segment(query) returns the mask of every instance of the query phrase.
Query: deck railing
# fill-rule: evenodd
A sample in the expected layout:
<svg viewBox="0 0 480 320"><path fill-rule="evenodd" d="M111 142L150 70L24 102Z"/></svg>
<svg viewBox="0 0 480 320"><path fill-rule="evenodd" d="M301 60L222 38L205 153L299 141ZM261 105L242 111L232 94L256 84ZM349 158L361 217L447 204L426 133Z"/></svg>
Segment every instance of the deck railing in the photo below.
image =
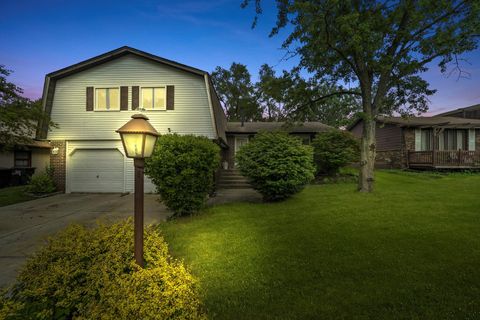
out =
<svg viewBox="0 0 480 320"><path fill-rule="evenodd" d="M480 167L480 151L454 150L436 150L432 151L408 151L408 166L421 166L444 167L472 167L470 168Z"/></svg>

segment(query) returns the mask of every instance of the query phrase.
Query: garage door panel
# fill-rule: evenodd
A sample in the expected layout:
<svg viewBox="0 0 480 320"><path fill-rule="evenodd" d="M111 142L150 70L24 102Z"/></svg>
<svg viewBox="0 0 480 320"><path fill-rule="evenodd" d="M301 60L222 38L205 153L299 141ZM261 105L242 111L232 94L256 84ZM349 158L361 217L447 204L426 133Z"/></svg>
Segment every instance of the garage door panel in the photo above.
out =
<svg viewBox="0 0 480 320"><path fill-rule="evenodd" d="M77 149L71 154L68 169L69 173L68 178L69 182L70 192L124 192L124 159L122 154L116 149Z"/></svg>

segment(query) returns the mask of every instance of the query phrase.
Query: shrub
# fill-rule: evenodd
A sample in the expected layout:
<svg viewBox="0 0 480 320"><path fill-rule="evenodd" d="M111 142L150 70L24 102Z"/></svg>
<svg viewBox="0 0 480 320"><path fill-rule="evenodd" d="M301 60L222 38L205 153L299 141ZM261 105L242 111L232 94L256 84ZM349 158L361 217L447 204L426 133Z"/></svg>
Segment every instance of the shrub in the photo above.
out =
<svg viewBox="0 0 480 320"><path fill-rule="evenodd" d="M20 273L9 295L4 294L0 314L6 319L176 319L200 319L205 318L198 298L196 280L192 277L183 265L169 256L167 245L157 230L152 227L146 228L145 239L145 268L141 269L133 261L133 228L131 219L111 226L101 225L91 230L78 225L71 226L48 240L47 245L32 257Z"/></svg>
<svg viewBox="0 0 480 320"><path fill-rule="evenodd" d="M282 200L298 192L308 183L314 178L313 151L310 146L303 145L300 139L281 132L274 133L260 133L251 141L240 149L236 156L236 159L243 175L247 177L254 188L262 194L265 200L269 201Z"/></svg>
<svg viewBox="0 0 480 320"><path fill-rule="evenodd" d="M191 135L184 135L170 134L160 136L151 158L147 159L145 167L145 171L157 188L165 205L177 215L190 214L198 210L205 205L207 197L213 186L215 170L219 167L220 159L220 150L218 146L207 138Z"/></svg>
<svg viewBox="0 0 480 320"><path fill-rule="evenodd" d="M47 173L43 173L33 176L30 180L29 184L26 189L28 192L38 194L46 193L50 193L55 191L55 185L51 176L48 172L48 170L47 169Z"/></svg>
<svg viewBox="0 0 480 320"><path fill-rule="evenodd" d="M340 168L345 166L352 162L357 161L359 156L359 141L349 132L337 130L331 130L317 135L317 137L312 141L312 145L314 148L314 157L317 168L317 174L323 174L334 175L338 173Z"/></svg>

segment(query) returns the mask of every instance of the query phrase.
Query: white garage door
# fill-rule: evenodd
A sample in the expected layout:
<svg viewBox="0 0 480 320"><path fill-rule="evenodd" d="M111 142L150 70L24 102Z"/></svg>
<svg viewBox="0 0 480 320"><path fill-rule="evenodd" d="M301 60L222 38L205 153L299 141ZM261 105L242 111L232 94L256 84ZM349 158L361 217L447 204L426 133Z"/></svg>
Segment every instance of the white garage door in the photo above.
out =
<svg viewBox="0 0 480 320"><path fill-rule="evenodd" d="M68 180L70 192L124 192L124 156L116 149L76 149L70 156L68 166Z"/></svg>

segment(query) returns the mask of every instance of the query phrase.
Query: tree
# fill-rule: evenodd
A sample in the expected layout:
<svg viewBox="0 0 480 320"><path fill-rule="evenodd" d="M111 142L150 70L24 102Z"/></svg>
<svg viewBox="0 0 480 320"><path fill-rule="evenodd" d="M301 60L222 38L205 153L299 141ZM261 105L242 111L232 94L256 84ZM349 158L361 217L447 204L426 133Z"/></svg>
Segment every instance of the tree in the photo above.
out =
<svg viewBox="0 0 480 320"><path fill-rule="evenodd" d="M233 62L228 70L218 66L212 73L212 77L217 91L222 102L229 121L247 121L258 120L262 118L262 113L255 96L255 92L250 73L245 65Z"/></svg>
<svg viewBox="0 0 480 320"><path fill-rule="evenodd" d="M324 79L334 83L354 84L359 90L342 89L325 94L319 94L317 101L335 95L351 95L361 97L364 128L361 143L361 153L359 183L359 190L363 192L372 192L374 184L374 166L376 151L375 128L377 115L390 115L394 113L407 114L426 111L428 107L428 96L435 92L419 74L428 70L431 62L437 62L442 72L446 72L451 64L461 72L459 55L477 48L480 29L480 4L478 0L455 0L449 1L427 0L378 1L372 0L325 0L311 1L289 0L277 0L278 13L276 25L272 30L270 36L276 35L283 27L290 25L294 28L282 45L300 58L299 67L305 69L320 79ZM257 15L254 20L253 26L262 12L261 0L243 0L242 8L254 1Z"/></svg>
<svg viewBox="0 0 480 320"><path fill-rule="evenodd" d="M330 84L322 79L312 78L306 79L301 76L298 71L294 69L290 72L283 72L282 80L285 92L284 114L287 119L300 122L309 121L319 121L337 128L349 124L354 114L358 113L359 107L358 99L354 97L346 95L332 95L324 99L316 99L320 95L324 95L334 91L343 89L335 84Z"/></svg>
<svg viewBox="0 0 480 320"><path fill-rule="evenodd" d="M260 68L259 73L259 80L255 86L260 103L263 108L263 112L268 121L277 121L281 119L284 113L285 93L285 86L283 85L282 78L277 77L272 67L267 64L263 64Z"/></svg>
<svg viewBox="0 0 480 320"><path fill-rule="evenodd" d="M5 149L11 148L15 145L29 143L33 140L39 121L43 121L47 118L42 108L40 99L33 101L21 96L23 92L21 88L10 82L6 78L13 72L0 65L0 148Z"/></svg>

